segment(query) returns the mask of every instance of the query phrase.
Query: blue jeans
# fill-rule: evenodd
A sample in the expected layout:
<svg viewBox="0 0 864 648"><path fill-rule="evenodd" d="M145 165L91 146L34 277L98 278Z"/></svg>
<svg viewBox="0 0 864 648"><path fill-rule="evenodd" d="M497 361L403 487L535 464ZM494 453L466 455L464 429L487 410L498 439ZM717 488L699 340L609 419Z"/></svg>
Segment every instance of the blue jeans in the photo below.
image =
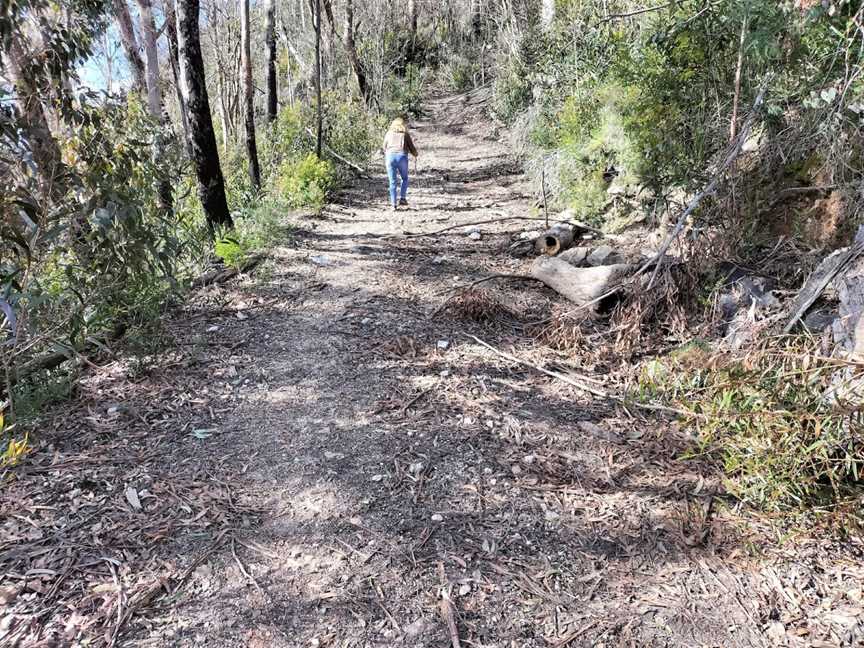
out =
<svg viewBox="0 0 864 648"><path fill-rule="evenodd" d="M404 152L396 154L390 153L386 155L386 166L389 183L390 202L394 205L397 203L397 187L402 200L406 200L409 182L408 178L409 166L408 155ZM397 173L401 180L401 188L397 183Z"/></svg>

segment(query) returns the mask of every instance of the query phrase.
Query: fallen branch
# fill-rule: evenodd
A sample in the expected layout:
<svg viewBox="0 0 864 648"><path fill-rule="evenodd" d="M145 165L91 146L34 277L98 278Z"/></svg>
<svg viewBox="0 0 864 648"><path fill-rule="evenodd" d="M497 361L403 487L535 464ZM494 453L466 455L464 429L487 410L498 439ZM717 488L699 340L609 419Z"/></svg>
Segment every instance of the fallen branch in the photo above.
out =
<svg viewBox="0 0 864 648"><path fill-rule="evenodd" d="M442 588L441 597L441 602L440 606L441 614L444 619L449 631L452 648L461 648L461 644L452 604L448 592Z"/></svg>
<svg viewBox="0 0 864 648"><path fill-rule="evenodd" d="M593 387L564 374L549 370L499 350L482 340L470 334L464 334L500 357L533 369L548 376L566 383L592 395L621 404L623 406L630 406L651 411L663 412L685 417L702 417L695 413L659 405L641 403L610 394L600 389Z"/></svg>
<svg viewBox="0 0 864 648"><path fill-rule="evenodd" d="M264 596L264 591L253 576L245 569L236 552L236 547L235 538L232 537L231 542L231 549L232 555L241 573L247 580L251 582L260 593Z"/></svg>
<svg viewBox="0 0 864 648"><path fill-rule="evenodd" d="M196 288L213 284L223 283L239 274L248 272L256 267L264 260L265 256L259 254L248 258L238 267L221 268L210 270L192 281L191 287Z"/></svg>
<svg viewBox="0 0 864 648"><path fill-rule="evenodd" d="M437 294L441 295L469 289L486 282L497 279L507 279L531 281L538 281L534 276L510 274L504 273L500 273L487 276L477 280L438 292Z"/></svg>
<svg viewBox="0 0 864 648"><path fill-rule="evenodd" d="M324 148L327 152L329 154L347 166L353 169L362 175L367 175L367 171L355 163L343 157L330 147L326 142L322 142ZM307 127L305 129L308 134L313 137L317 136L312 130Z"/></svg>
<svg viewBox="0 0 864 648"><path fill-rule="evenodd" d="M452 604L449 593L449 588L445 574L443 562L438 562L438 571L441 587L440 592L441 600L439 608L441 615L447 626L450 637L452 648L461 648L461 644Z"/></svg>
<svg viewBox="0 0 864 648"><path fill-rule="evenodd" d="M121 324L116 327L113 331L97 336L90 337L86 343L80 348L69 347L61 351L51 352L31 360L17 367L9 367L6 388L11 387L23 380L39 372L55 369L67 361L93 351L104 350L106 344L122 337L126 330L126 326Z"/></svg>
<svg viewBox="0 0 864 648"><path fill-rule="evenodd" d="M544 221L545 219L540 217L518 216L513 216L503 215L498 218L462 223L429 232L412 233L408 232L400 236L407 238L412 238L428 236L435 236L455 229L479 225L490 224L514 220L539 221ZM578 222L568 221L573 225L575 229L600 235L604 235L601 231ZM503 212L494 212L496 213L503 214ZM384 237L387 238L396 238L394 237Z"/></svg>
<svg viewBox="0 0 864 648"><path fill-rule="evenodd" d="M609 14L597 23L602 24L613 20L631 17L651 12L658 11L674 6L678 0L657 6L644 8L628 12L615 14Z"/></svg>
<svg viewBox="0 0 864 648"><path fill-rule="evenodd" d="M824 274L815 281L813 286L808 286L809 280L800 291L797 300L798 304L784 328L782 333L789 333L794 326L818 298L832 280L856 258L864 252L864 226L859 231L854 245L838 255L828 269L823 271Z"/></svg>
<svg viewBox="0 0 864 648"><path fill-rule="evenodd" d="M666 253L673 242L683 229L688 218L706 196L713 194L724 173L738 157L753 125L755 112L762 104L768 81L767 79L758 93L747 119L724 162L717 170L705 188L692 198L674 227L655 256L644 263L635 274L641 274L653 264L656 264L646 290L650 290L653 286Z"/></svg>

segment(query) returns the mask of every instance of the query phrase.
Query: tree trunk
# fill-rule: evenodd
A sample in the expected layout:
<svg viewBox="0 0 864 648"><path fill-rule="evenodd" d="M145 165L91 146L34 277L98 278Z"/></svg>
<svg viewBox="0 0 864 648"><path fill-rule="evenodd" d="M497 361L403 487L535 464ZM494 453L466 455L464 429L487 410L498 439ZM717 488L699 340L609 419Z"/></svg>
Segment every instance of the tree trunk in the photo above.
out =
<svg viewBox="0 0 864 648"><path fill-rule="evenodd" d="M63 167L60 148L51 131L45 111L40 99L41 93L38 85L27 70L27 56L14 35L9 41L8 54L6 59L8 71L14 86L30 151L41 178L43 191L54 203L62 198L63 192L58 180Z"/></svg>
<svg viewBox="0 0 864 648"><path fill-rule="evenodd" d="M133 73L134 88L143 95L146 91L146 77L144 64L141 58L130 13L125 0L114 0L113 5L124 51Z"/></svg>
<svg viewBox="0 0 864 648"><path fill-rule="evenodd" d="M346 16L345 37L343 42L349 62L355 75L361 96L365 104L369 106L371 99L370 89L366 77L365 73L357 52L354 34L353 5L353 0L346 0Z"/></svg>
<svg viewBox="0 0 864 648"><path fill-rule="evenodd" d="M412 44L416 41L418 20L418 5L417 0L408 0L409 31L411 38Z"/></svg>
<svg viewBox="0 0 864 648"><path fill-rule="evenodd" d="M161 119L162 107L158 57L156 39L155 21L153 15L151 0L138 0L141 16L140 24L145 55L145 70L147 105L150 114L156 121Z"/></svg>
<svg viewBox="0 0 864 648"><path fill-rule="evenodd" d="M253 83L251 56L249 13L249 0L241 0L241 36L244 106L246 145L248 160L248 167L250 179L256 190L260 190L261 181L255 133Z"/></svg>
<svg viewBox="0 0 864 648"><path fill-rule="evenodd" d="M276 56L275 11L275 0L267 0L266 7L266 21L265 36L267 52L267 119L270 124L276 119L278 106L277 89Z"/></svg>
<svg viewBox="0 0 864 648"><path fill-rule="evenodd" d="M153 120L165 124L167 120L163 116L157 44L157 36L151 0L138 0L141 16L141 25L142 39L145 52L145 63L146 90L148 111ZM169 213L173 211L173 200L171 184L164 178L158 181L157 190L160 210ZM158 162L164 156L165 150L164 136L161 132L156 135L153 153L154 160Z"/></svg>
<svg viewBox="0 0 864 648"><path fill-rule="evenodd" d="M555 15L555 4L556 0L542 0L541 17L541 25L544 31L548 31L551 27L554 21Z"/></svg>
<svg viewBox="0 0 864 648"><path fill-rule="evenodd" d="M183 95L188 108L192 153L191 157L195 166L200 197L208 225L212 233L218 226L233 227L233 221L227 206L223 175L221 171L205 81L199 34L199 0L180 0L177 7L178 55Z"/></svg>
<svg viewBox="0 0 864 648"><path fill-rule="evenodd" d="M554 256L571 247L574 240L574 229L571 225L564 223L560 223L553 226L539 237L536 242L535 248L537 252L550 256Z"/></svg>
<svg viewBox="0 0 864 648"><path fill-rule="evenodd" d="M178 53L176 23L174 0L165 0L164 6L165 10L166 31L169 48L169 54L173 80L175 85L180 115L184 138L184 144L187 155L191 155L191 151L189 125L187 108L181 87L180 73L178 62Z"/></svg>
<svg viewBox="0 0 864 648"><path fill-rule="evenodd" d="M746 15L742 22L740 35L737 62L734 83L734 91L732 113L730 121L730 142L734 141L737 134L738 109L740 97L741 85L741 77L744 57L745 41L748 20Z"/></svg>
<svg viewBox="0 0 864 648"><path fill-rule="evenodd" d="M316 103L316 155L320 160L322 152L323 121L322 110L321 72L321 0L310 0L310 4L313 12L313 25L315 32L315 81Z"/></svg>

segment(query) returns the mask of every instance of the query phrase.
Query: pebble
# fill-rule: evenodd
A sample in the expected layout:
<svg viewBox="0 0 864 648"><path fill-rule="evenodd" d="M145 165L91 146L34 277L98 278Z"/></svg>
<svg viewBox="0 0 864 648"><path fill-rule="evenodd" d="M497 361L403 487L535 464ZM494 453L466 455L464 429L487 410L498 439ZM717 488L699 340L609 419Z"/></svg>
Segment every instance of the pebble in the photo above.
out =
<svg viewBox="0 0 864 648"><path fill-rule="evenodd" d="M468 238L476 241L481 240L482 236L480 232L478 231L473 231L468 234Z"/></svg>
<svg viewBox="0 0 864 648"><path fill-rule="evenodd" d="M378 482L382 481L384 476L381 474L376 474L371 477L372 482Z"/></svg>
<svg viewBox="0 0 864 648"><path fill-rule="evenodd" d="M448 349L450 345L450 341L445 339L437 341L437 348L440 350L444 350Z"/></svg>
<svg viewBox="0 0 864 648"><path fill-rule="evenodd" d="M331 258L325 255L314 255L309 258L310 262L316 265L324 267L333 265L333 262Z"/></svg>
<svg viewBox="0 0 864 648"><path fill-rule="evenodd" d="M431 517L431 521L438 523L443 522L443 516L440 514L435 513Z"/></svg>
<svg viewBox="0 0 864 648"><path fill-rule="evenodd" d="M209 327L205 330L209 333L215 332L219 330L219 327L215 325L213 325Z"/></svg>

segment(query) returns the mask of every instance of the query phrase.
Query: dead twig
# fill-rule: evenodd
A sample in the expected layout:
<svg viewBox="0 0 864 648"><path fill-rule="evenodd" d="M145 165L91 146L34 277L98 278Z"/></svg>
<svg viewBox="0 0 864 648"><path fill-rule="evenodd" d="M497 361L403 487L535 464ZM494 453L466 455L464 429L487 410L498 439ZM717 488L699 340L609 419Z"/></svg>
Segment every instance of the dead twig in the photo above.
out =
<svg viewBox="0 0 864 648"><path fill-rule="evenodd" d="M566 383L592 395L621 404L623 406L630 406L645 410L663 412L685 417L701 417L697 413L654 404L641 403L610 394L600 389L593 387L564 374L549 370L501 351L480 339L470 334L464 334L499 356L535 370L546 375Z"/></svg>
<svg viewBox="0 0 864 648"><path fill-rule="evenodd" d="M502 215L497 218L462 223L450 226L429 232L410 233L410 232L400 235L382 238L413 238L429 236L435 236L458 228L497 223L514 220L537 221L546 221L541 217L517 216L509 216L501 212L494 212ZM596 234L601 236L604 234L599 230L595 229L576 221L566 221L572 224L575 228Z"/></svg>
<svg viewBox="0 0 864 648"><path fill-rule="evenodd" d="M452 648L461 648L461 643L455 618L455 614L451 600L445 574L443 562L439 562L438 565L439 578L441 583L441 587L440 591L441 599L439 608L441 615L444 620L449 632Z"/></svg>
<svg viewBox="0 0 864 648"><path fill-rule="evenodd" d="M231 542L231 549L232 555L241 573L247 580L251 582L260 593L264 596L264 591L253 576L247 571L237 555L236 551L235 538L232 537Z"/></svg>

